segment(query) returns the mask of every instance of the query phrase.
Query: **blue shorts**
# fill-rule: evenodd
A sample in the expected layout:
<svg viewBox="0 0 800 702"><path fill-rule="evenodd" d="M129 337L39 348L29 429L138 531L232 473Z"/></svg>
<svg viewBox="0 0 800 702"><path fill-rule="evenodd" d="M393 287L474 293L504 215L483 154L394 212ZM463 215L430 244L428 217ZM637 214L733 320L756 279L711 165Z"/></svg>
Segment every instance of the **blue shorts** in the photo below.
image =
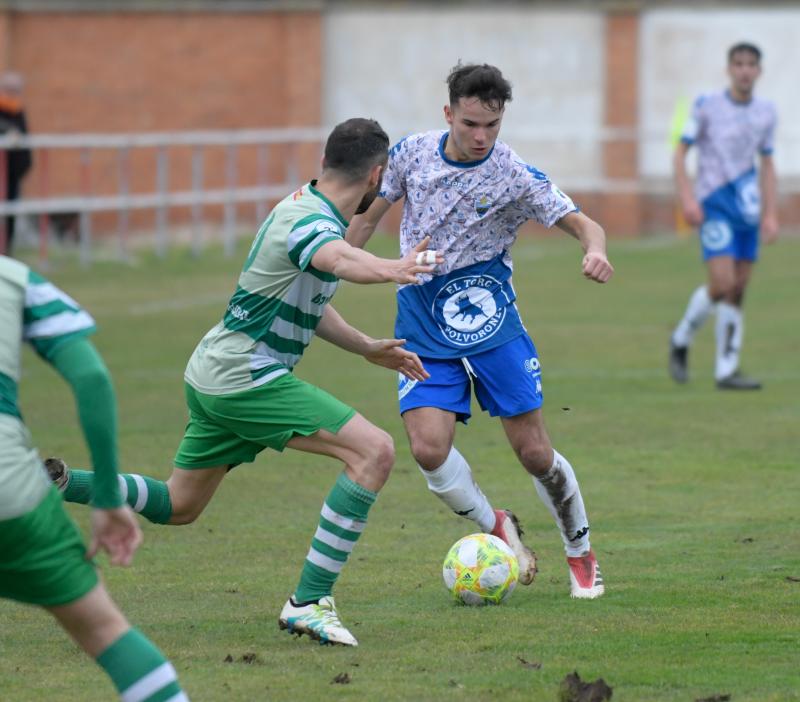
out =
<svg viewBox="0 0 800 702"><path fill-rule="evenodd" d="M542 407L543 400L540 365L534 344L527 335L523 334L496 348L460 359L421 359L431 377L423 382L408 379L401 375L398 389L401 414L411 409L422 407L433 407L454 412L458 420L466 423L471 415L471 387L472 385L481 408L492 416L511 417Z"/></svg>
<svg viewBox="0 0 800 702"><path fill-rule="evenodd" d="M758 226L731 223L730 220L721 215L707 211L705 220L700 229L700 239L704 261L720 256L731 256L734 260L757 261L759 243L759 230Z"/></svg>

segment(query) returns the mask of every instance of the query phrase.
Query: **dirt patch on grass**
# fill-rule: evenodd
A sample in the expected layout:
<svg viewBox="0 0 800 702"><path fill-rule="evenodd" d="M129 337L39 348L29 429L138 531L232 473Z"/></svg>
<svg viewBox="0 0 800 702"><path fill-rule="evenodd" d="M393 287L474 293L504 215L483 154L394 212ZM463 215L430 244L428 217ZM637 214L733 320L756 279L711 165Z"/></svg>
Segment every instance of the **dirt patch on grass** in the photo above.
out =
<svg viewBox="0 0 800 702"><path fill-rule="evenodd" d="M559 702L606 702L611 699L614 690L601 678L591 682L582 681L577 671L574 671L563 679L559 689Z"/></svg>

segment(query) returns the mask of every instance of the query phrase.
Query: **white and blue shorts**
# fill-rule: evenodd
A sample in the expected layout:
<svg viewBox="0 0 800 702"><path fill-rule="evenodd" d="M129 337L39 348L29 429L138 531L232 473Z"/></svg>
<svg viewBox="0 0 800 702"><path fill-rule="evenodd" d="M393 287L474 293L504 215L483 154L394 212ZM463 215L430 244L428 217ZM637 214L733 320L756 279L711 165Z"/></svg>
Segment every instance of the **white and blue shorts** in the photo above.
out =
<svg viewBox="0 0 800 702"><path fill-rule="evenodd" d="M400 376L398 391L401 414L409 410L421 407L433 407L455 413L459 421L466 422L471 415L471 389L473 388L480 407L492 416L512 417L537 409L543 405L541 369L535 346L527 334L523 334L491 350L460 358L446 359L420 358L431 377L422 382Z"/></svg>

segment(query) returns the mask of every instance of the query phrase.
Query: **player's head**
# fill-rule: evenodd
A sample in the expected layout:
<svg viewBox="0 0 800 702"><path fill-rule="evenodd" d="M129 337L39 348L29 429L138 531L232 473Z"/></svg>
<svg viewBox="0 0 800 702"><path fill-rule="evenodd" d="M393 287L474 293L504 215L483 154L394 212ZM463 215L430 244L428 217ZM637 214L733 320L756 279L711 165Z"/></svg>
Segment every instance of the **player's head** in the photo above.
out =
<svg viewBox="0 0 800 702"><path fill-rule="evenodd" d="M324 176L335 178L349 185L363 183L365 190L364 196L357 209L356 214L364 213L379 192L383 175L388 159L389 137L376 120L361 118L351 118L337 125L333 130L326 141L322 166Z"/></svg>
<svg viewBox="0 0 800 702"><path fill-rule="evenodd" d="M742 42L734 45L728 50L728 71L734 92L740 97L748 97L752 92L755 83L761 72L761 52L759 48L751 43Z"/></svg>
<svg viewBox="0 0 800 702"><path fill-rule="evenodd" d="M6 71L0 75L0 93L6 94L12 96L19 96L22 92L24 84L23 78L19 73L12 71Z"/></svg>
<svg viewBox="0 0 800 702"><path fill-rule="evenodd" d="M451 70L447 80L449 95L449 104L444 107L445 118L450 128L448 140L448 151L455 153L458 160L466 161L480 160L488 155L495 143L499 132L506 102L512 101L511 85L503 76L499 68L486 64L459 64Z"/></svg>

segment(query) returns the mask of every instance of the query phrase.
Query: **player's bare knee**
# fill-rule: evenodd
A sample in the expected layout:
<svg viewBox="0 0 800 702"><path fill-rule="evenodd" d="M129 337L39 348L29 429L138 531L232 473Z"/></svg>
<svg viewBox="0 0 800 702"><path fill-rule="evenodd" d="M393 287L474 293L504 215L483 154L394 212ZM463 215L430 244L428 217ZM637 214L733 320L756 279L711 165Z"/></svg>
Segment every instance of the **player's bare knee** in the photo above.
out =
<svg viewBox="0 0 800 702"><path fill-rule="evenodd" d="M440 467L446 460L450 451L450 445L444 445L440 442L428 437L419 436L411 438L410 445L412 454L417 463L425 470L431 471Z"/></svg>
<svg viewBox="0 0 800 702"><path fill-rule="evenodd" d="M381 431L379 435L372 439L371 462L377 474L387 480L394 465L395 459L395 446L392 438L388 433Z"/></svg>
<svg viewBox="0 0 800 702"><path fill-rule="evenodd" d="M518 448L517 453L519 460L527 472L533 475L543 475L552 467L553 459L553 453L552 449L548 443L544 443L530 442Z"/></svg>
<svg viewBox="0 0 800 702"><path fill-rule="evenodd" d="M709 297L715 302L724 301L733 303L737 293L737 287L734 281L735 280L722 279L713 281L709 287Z"/></svg>
<svg viewBox="0 0 800 702"><path fill-rule="evenodd" d="M172 500L172 512L169 521L169 525L187 525L193 523L199 516L202 512L202 508L190 503L177 500L173 497Z"/></svg>

